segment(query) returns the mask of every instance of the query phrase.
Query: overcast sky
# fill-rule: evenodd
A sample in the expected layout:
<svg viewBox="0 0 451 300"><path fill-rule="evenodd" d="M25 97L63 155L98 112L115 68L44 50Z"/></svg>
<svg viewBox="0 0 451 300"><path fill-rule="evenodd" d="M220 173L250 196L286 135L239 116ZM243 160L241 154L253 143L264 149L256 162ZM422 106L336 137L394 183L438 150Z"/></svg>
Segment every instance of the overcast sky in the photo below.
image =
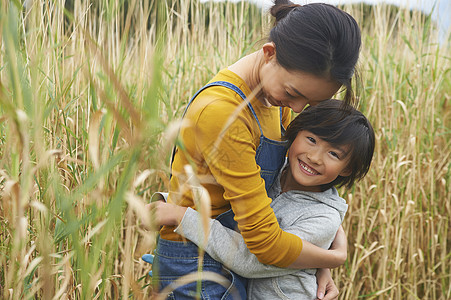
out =
<svg viewBox="0 0 451 300"><path fill-rule="evenodd" d="M309 3L318 2L329 3L334 5L348 3L363 2L371 4L381 3L383 2L409 8L413 8L420 9L428 14L432 12L433 19L439 24L441 33L442 39L448 31L451 30L451 0L324 0L320 1L312 0L291 0L292 2L300 4L305 4ZM268 8L272 5L273 1L271 0L248 0L248 1L262 5L264 8ZM237 2L240 0L231 0ZM202 0L207 1L209 0Z"/></svg>

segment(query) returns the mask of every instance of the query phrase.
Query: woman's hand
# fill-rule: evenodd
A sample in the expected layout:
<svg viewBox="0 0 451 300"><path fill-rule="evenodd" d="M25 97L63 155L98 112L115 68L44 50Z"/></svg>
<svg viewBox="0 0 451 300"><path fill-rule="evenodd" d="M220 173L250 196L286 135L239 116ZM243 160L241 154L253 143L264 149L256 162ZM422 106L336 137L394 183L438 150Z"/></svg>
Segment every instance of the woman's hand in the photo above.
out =
<svg viewBox="0 0 451 300"><path fill-rule="evenodd" d="M317 299L326 300L336 300L338 299L339 291L337 287L335 285L333 280L329 269L318 269L316 275L318 287L317 292Z"/></svg>
<svg viewBox="0 0 451 300"><path fill-rule="evenodd" d="M145 206L150 210L150 212L155 224L158 226L166 225L171 226L178 226L183 218L184 215L188 207L184 207L173 204L160 201L156 201Z"/></svg>

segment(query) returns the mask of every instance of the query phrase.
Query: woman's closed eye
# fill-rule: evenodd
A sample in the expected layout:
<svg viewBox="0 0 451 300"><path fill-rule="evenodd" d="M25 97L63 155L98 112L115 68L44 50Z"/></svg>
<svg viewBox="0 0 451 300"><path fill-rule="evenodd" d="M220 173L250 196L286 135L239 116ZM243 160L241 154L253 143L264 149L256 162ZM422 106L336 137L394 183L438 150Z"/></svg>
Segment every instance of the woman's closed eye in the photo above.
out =
<svg viewBox="0 0 451 300"><path fill-rule="evenodd" d="M294 98L296 97L291 94L286 90L285 89L285 94L290 98Z"/></svg>

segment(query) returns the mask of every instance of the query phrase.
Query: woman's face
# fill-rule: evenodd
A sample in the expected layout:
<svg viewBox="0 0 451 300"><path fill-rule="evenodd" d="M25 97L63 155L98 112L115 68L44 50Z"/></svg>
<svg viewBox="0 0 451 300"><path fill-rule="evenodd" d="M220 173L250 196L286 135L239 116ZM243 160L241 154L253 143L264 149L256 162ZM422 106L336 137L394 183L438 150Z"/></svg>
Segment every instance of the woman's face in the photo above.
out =
<svg viewBox="0 0 451 300"><path fill-rule="evenodd" d="M290 107L294 112L298 113L302 111L307 104L314 105L321 101L331 98L339 89L341 85L337 82L326 78L316 76L309 73L298 71L290 71L282 67L277 61L275 55L269 57L260 70L260 78L262 87L263 101L274 106Z"/></svg>

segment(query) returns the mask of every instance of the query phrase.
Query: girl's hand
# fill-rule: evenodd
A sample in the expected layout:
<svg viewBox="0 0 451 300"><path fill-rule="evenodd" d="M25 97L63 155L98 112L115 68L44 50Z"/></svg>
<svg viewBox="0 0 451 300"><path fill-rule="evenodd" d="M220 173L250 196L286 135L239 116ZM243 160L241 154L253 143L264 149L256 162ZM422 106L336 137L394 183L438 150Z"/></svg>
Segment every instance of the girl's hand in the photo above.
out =
<svg viewBox="0 0 451 300"><path fill-rule="evenodd" d="M336 300L338 299L339 291L337 287L335 285L333 280L329 269L318 269L316 275L318 287L317 294L317 299L326 300Z"/></svg>
<svg viewBox="0 0 451 300"><path fill-rule="evenodd" d="M155 223L158 226L166 225L171 226L178 226L182 219L188 207L184 207L173 204L160 201L156 201L145 206L149 209Z"/></svg>

